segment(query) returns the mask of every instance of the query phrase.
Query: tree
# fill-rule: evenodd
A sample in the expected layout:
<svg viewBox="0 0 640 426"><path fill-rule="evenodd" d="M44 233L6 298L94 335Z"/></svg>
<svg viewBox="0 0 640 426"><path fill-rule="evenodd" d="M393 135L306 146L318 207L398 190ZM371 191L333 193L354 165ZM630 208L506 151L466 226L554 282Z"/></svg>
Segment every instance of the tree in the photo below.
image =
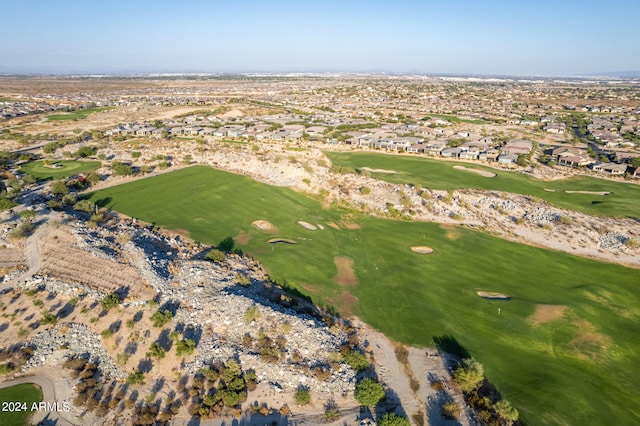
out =
<svg viewBox="0 0 640 426"><path fill-rule="evenodd" d="M172 313L168 310L161 310L163 311L158 310L150 317L152 321L153 326L156 327L161 327L168 323L173 317Z"/></svg>
<svg viewBox="0 0 640 426"><path fill-rule="evenodd" d="M632 167L638 168L639 166L640 168L640 156L632 158L631 163Z"/></svg>
<svg viewBox="0 0 640 426"><path fill-rule="evenodd" d="M386 413L379 419L378 424L380 426L410 426L410 423L408 419L402 416L400 416L394 413Z"/></svg>
<svg viewBox="0 0 640 426"><path fill-rule="evenodd" d="M365 378L356 386L355 395L356 400L363 406L372 407L378 404L385 396L384 388L380 383L370 378Z"/></svg>
<svg viewBox="0 0 640 426"><path fill-rule="evenodd" d="M523 154L519 154L517 160L517 165L523 167L527 166L527 156Z"/></svg>
<svg viewBox="0 0 640 426"><path fill-rule="evenodd" d="M228 253L232 252L234 248L235 242L232 237L228 237L220 241L218 245L218 249L226 253Z"/></svg>
<svg viewBox="0 0 640 426"><path fill-rule="evenodd" d="M52 183L50 191L53 195L65 195L69 193L69 189L63 181L56 181Z"/></svg>
<svg viewBox="0 0 640 426"><path fill-rule="evenodd" d="M119 305L121 301L121 299L117 293L111 293L103 298L100 303L103 310L108 311L113 308Z"/></svg>
<svg viewBox="0 0 640 426"><path fill-rule="evenodd" d="M112 168L115 175L120 176L128 176L132 174L133 174L133 169L129 165L117 162L113 162L115 163L112 163Z"/></svg>
<svg viewBox="0 0 640 426"><path fill-rule="evenodd" d="M144 381L144 374L142 371L138 370L134 370L134 372L130 373L127 379L127 383L130 384L136 384L143 383Z"/></svg>
<svg viewBox="0 0 640 426"><path fill-rule="evenodd" d="M93 156L96 154L96 150L94 147L88 146L82 146L75 152L74 157L80 158L84 158L88 157Z"/></svg>
<svg viewBox="0 0 640 426"><path fill-rule="evenodd" d="M467 393L473 391L484 379L484 371L482 365L472 358L466 358L458 366L454 373L454 381L463 392Z"/></svg>
<svg viewBox="0 0 640 426"><path fill-rule="evenodd" d="M86 200L81 200L74 204L74 210L83 211L88 213L92 213L95 208L95 204L90 200L84 199Z"/></svg>
<svg viewBox="0 0 640 426"><path fill-rule="evenodd" d="M165 351L161 346L159 342L155 342L151 344L151 345L148 352L146 354L147 357L153 357L159 359L161 359L165 357Z"/></svg>
<svg viewBox="0 0 640 426"><path fill-rule="evenodd" d="M519 416L519 412L516 408L512 406L510 402L506 400L500 400L494 405L494 409L499 417L505 421L509 425L518 420Z"/></svg>
<svg viewBox="0 0 640 426"><path fill-rule="evenodd" d="M195 342L192 340L187 338L179 341L176 344L176 354L179 356L183 356L181 355L185 354L189 355L193 353L195 348Z"/></svg>

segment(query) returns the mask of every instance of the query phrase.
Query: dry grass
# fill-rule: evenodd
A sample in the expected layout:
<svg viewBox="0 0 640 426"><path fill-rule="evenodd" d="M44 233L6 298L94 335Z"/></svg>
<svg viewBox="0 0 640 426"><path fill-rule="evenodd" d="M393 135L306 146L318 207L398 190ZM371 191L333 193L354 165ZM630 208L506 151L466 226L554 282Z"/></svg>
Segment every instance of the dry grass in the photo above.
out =
<svg viewBox="0 0 640 426"><path fill-rule="evenodd" d="M248 244L251 239L251 236L248 234L243 232L239 234L233 239L235 240L237 244L241 245L245 245Z"/></svg>
<svg viewBox="0 0 640 426"><path fill-rule="evenodd" d="M446 231L446 237L451 240L456 240L460 237L459 233L454 225L442 224L440 224L440 228Z"/></svg>
<svg viewBox="0 0 640 426"><path fill-rule="evenodd" d="M568 348L580 358L594 362L598 361L605 356L611 343L611 337L598 333L594 326L586 320L582 319L574 319L573 324L576 328L576 337L567 344Z"/></svg>
<svg viewBox="0 0 640 426"><path fill-rule="evenodd" d="M5 249L0 249L0 269L7 268L14 268L19 266L24 265L25 261L24 256L21 250L15 249L7 248Z"/></svg>
<svg viewBox="0 0 640 426"><path fill-rule="evenodd" d="M346 257L337 256L333 258L333 259L337 269L337 274L334 278L334 282L342 286L354 286L358 284L358 279L353 268L353 259Z"/></svg>
<svg viewBox="0 0 640 426"><path fill-rule="evenodd" d="M528 320L534 325L538 325L562 319L568 306L561 305L537 304L534 314Z"/></svg>

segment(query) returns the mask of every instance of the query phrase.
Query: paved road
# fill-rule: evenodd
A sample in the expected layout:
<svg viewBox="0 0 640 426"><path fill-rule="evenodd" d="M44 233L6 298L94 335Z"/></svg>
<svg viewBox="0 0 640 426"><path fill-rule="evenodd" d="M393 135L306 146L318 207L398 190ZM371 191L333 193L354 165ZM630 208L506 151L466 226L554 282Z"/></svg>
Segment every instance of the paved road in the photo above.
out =
<svg viewBox="0 0 640 426"><path fill-rule="evenodd" d="M43 401L51 403L58 402L60 410L63 410L63 401L58 401L55 386L53 382L50 378L43 376L33 376L31 377L26 377L6 382L0 383L0 388L4 388L21 384L30 383L38 385L43 390ZM66 418L64 411L58 411L39 410L34 413L31 419L32 423L40 425L73 426L78 425ZM70 404L72 402L66 401Z"/></svg>

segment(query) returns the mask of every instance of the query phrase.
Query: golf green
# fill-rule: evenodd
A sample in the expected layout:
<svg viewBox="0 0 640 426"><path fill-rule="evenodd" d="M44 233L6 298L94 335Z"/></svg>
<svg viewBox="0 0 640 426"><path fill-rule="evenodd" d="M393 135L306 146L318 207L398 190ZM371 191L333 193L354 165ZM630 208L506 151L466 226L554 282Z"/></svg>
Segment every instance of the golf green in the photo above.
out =
<svg viewBox="0 0 640 426"><path fill-rule="evenodd" d="M83 173L88 173L96 170L101 166L101 162L95 161L59 160L46 165L44 161L35 161L27 163L20 167L21 171L31 175L37 179L42 180L55 180L64 178Z"/></svg>
<svg viewBox="0 0 640 426"><path fill-rule="evenodd" d="M638 360L640 305L640 271L505 241L471 229L434 224L382 220L339 208L323 209L319 202L288 189L261 184L247 177L196 166L91 193L88 197L112 209L166 228L186 231L196 240L214 244L229 236L235 237L239 248L260 260L275 280L297 287L316 302L331 305L346 314L352 312L392 338L413 345L434 345L435 341L455 343L484 364L487 376L520 411L522 419L529 424L610 424L635 424L640 422L640 368ZM508 294L512 300L490 300L477 296L478 291ZM433 248L432 255L412 252L413 245ZM273 238L293 240L298 244L269 244ZM270 222L271 229L258 229L256 219ZM315 226L315 231L301 225L300 220Z"/></svg>
<svg viewBox="0 0 640 426"><path fill-rule="evenodd" d="M0 402L2 406L0 410L0 424L4 426L22 426L30 424L28 420L32 413L31 409L33 404L43 400L43 394L40 388L32 384L21 384L1 389L0 390Z"/></svg>

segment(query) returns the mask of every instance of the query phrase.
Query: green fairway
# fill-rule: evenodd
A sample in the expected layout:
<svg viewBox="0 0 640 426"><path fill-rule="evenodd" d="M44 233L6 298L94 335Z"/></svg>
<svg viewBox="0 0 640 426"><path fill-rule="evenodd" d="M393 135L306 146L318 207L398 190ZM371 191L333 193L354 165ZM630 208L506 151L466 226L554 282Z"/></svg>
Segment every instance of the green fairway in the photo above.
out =
<svg viewBox="0 0 640 426"><path fill-rule="evenodd" d="M364 167L375 169L393 170L398 173L370 173L373 177L395 183L419 185L426 188L441 190L469 188L510 192L532 196L545 200L557 206L594 215L640 218L640 186L632 184L582 176L553 181L540 181L517 172L496 170L478 164L435 160L422 157L400 156L372 153L347 153L325 152L334 165L348 167L358 170ZM467 171L454 169L453 165L463 165L464 167L488 171L498 174L492 178L483 177ZM569 193L564 191L610 192L608 195Z"/></svg>
<svg viewBox="0 0 640 426"><path fill-rule="evenodd" d="M22 384L0 389L0 403L2 406L0 412L0 424L4 426L22 426L30 424L28 420L32 413L31 409L34 402L39 402L43 400L43 395L40 388L32 384Z"/></svg>
<svg viewBox="0 0 640 426"><path fill-rule="evenodd" d="M109 107L101 107L99 108L92 108L84 109L62 114L58 114L48 115L47 118L48 121L60 121L71 120L75 121L87 118L91 114L95 112L105 111L113 108Z"/></svg>
<svg viewBox="0 0 640 426"><path fill-rule="evenodd" d="M319 202L285 188L263 185L247 177L196 166L102 190L89 197L121 212L167 228L186 230L196 240L213 244L231 235L245 244L237 246L262 262L275 280L297 287L317 303L327 303L346 313L353 312L390 337L409 344L432 346L437 338L453 338L484 365L488 377L519 410L526 424L638 424L640 420L640 370L639 359L640 321L640 271L509 242L462 227L441 228L438 224L388 221L341 209L323 209ZM352 260L357 282L336 279L339 275L335 258ZM509 294L511 301L486 300L475 294L479 291ZM257 219L268 220L276 229L268 233L251 225ZM410 246L433 247L434 254L414 254ZM298 244L268 244L271 238L294 240ZM303 228L297 221L323 226L314 231ZM558 308L541 307L541 315L533 316L538 305L557 305Z"/></svg>
<svg viewBox="0 0 640 426"><path fill-rule="evenodd" d="M87 161L65 160L52 162L48 167L44 161L35 161L27 163L20 167L21 171L34 177L40 180L55 180L83 173L91 172L96 170L101 166L101 162L97 161ZM57 167L51 167L55 165Z"/></svg>

